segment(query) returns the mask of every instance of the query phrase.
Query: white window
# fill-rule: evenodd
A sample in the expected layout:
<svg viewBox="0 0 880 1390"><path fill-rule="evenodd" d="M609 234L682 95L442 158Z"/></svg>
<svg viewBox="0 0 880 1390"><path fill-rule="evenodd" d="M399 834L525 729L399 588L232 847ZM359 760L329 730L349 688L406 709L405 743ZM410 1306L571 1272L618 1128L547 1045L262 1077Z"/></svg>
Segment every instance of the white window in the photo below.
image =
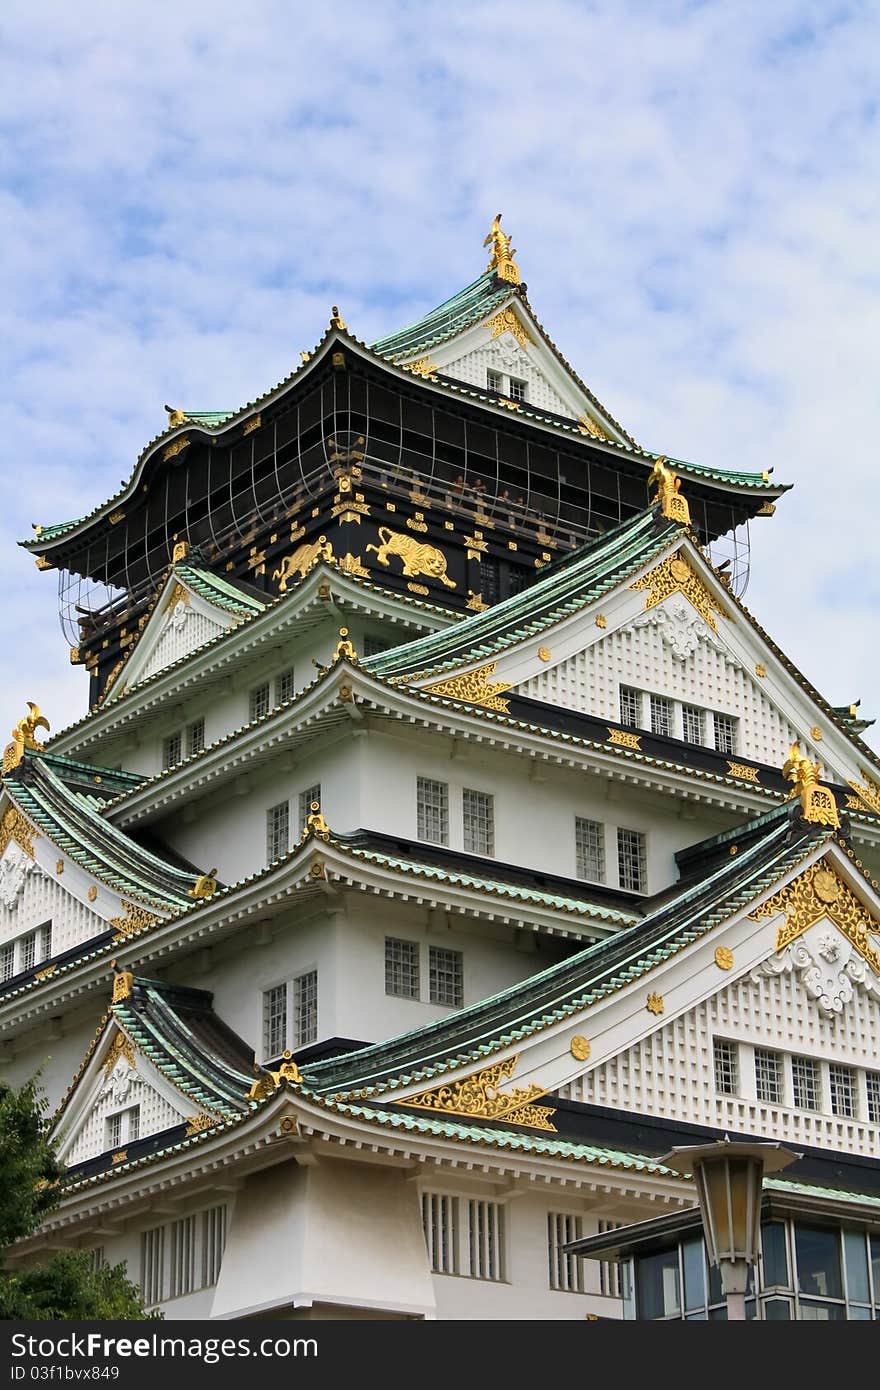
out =
<svg viewBox="0 0 880 1390"><path fill-rule="evenodd" d="M196 1216L187 1216L170 1224L169 1297L174 1298L190 1293L194 1290L196 1282Z"/></svg>
<svg viewBox="0 0 880 1390"><path fill-rule="evenodd" d="M271 700L269 682L267 681L252 689L249 696L249 718L252 723L266 716L269 712Z"/></svg>
<svg viewBox="0 0 880 1390"><path fill-rule="evenodd" d="M725 754L736 752L737 744L737 721L734 717L724 714L714 713L714 725L715 748Z"/></svg>
<svg viewBox="0 0 880 1390"><path fill-rule="evenodd" d="M456 1275L460 1273L458 1216L459 1198L438 1193L422 1193L422 1218L430 1268L437 1273Z"/></svg>
<svg viewBox="0 0 880 1390"><path fill-rule="evenodd" d="M651 694L650 699L650 724L652 733L663 736L671 736L673 729L673 702L668 698Z"/></svg>
<svg viewBox="0 0 880 1390"><path fill-rule="evenodd" d="M579 878L600 883L605 883L605 866L604 827L602 823L576 816L575 823L576 872Z"/></svg>
<svg viewBox="0 0 880 1390"><path fill-rule="evenodd" d="M716 1091L723 1095L738 1095L738 1050L736 1044L725 1040L714 1039L714 1064Z"/></svg>
<svg viewBox="0 0 880 1390"><path fill-rule="evenodd" d="M293 979L293 1044L295 1048L304 1046L317 1040L318 1032L318 1001L317 970L312 970Z"/></svg>
<svg viewBox="0 0 880 1390"><path fill-rule="evenodd" d="M182 758L182 735L179 730L164 738L162 749L162 766L164 770L176 765Z"/></svg>
<svg viewBox="0 0 880 1390"><path fill-rule="evenodd" d="M505 1278L505 1209L500 1203L471 1199L468 1203L468 1263L467 1274L472 1278L502 1282Z"/></svg>
<svg viewBox="0 0 880 1390"><path fill-rule="evenodd" d="M622 1294L621 1266L617 1262L611 1260L599 1262L599 1271L600 1293L609 1297L620 1298ZM598 1224L598 1235L609 1231L619 1229L624 1223L599 1219Z"/></svg>
<svg viewBox="0 0 880 1390"><path fill-rule="evenodd" d="M218 1280L226 1239L227 1209L224 1204L210 1208L202 1213L202 1287L209 1287L215 1284Z"/></svg>
<svg viewBox="0 0 880 1390"><path fill-rule="evenodd" d="M463 846L466 851L487 856L494 855L494 824L493 795L469 789L463 789L462 797L463 819Z"/></svg>
<svg viewBox="0 0 880 1390"><path fill-rule="evenodd" d="M585 1293L585 1266L587 1262L563 1247L569 1242L582 1239L585 1233L583 1217L577 1215L549 1212L548 1217L548 1247L549 1285L551 1289L567 1292Z"/></svg>
<svg viewBox="0 0 880 1390"><path fill-rule="evenodd" d="M33 968L37 961L37 932L33 931L20 938L20 948L19 971L23 972Z"/></svg>
<svg viewBox="0 0 880 1390"><path fill-rule="evenodd" d="M263 1042L264 1056L267 1060L278 1057L287 1047L287 1007L288 985L283 983L263 992Z"/></svg>
<svg viewBox="0 0 880 1390"><path fill-rule="evenodd" d="M433 843L447 845L449 837L448 810L448 784L418 776L417 781L417 835L419 839Z"/></svg>
<svg viewBox="0 0 880 1390"><path fill-rule="evenodd" d="M647 887L646 854L646 836L641 832L620 828L617 833L618 837L618 863L620 888L630 891L644 893Z"/></svg>
<svg viewBox="0 0 880 1390"><path fill-rule="evenodd" d="M867 1104L867 1118L870 1123L880 1124L880 1072L867 1071L866 1076Z"/></svg>
<svg viewBox="0 0 880 1390"><path fill-rule="evenodd" d="M817 1063L812 1059L795 1055L792 1059L792 1087L793 1103L796 1108L815 1111L819 1109L819 1079Z"/></svg>
<svg viewBox="0 0 880 1390"><path fill-rule="evenodd" d="M487 389L499 392L503 391L503 378L502 374L491 369L487 369Z"/></svg>
<svg viewBox="0 0 880 1390"><path fill-rule="evenodd" d="M831 1110L834 1115L846 1118L854 1118L856 1111L855 1099L856 1085L856 1077L854 1069L848 1066L832 1063L829 1067L829 1081Z"/></svg>
<svg viewBox="0 0 880 1390"><path fill-rule="evenodd" d="M11 979L15 973L15 948L14 943L8 943L0 947L0 981L5 981Z"/></svg>
<svg viewBox="0 0 880 1390"><path fill-rule="evenodd" d="M41 962L46 960L52 955L52 923L49 922L42 925L38 930L38 958Z"/></svg>
<svg viewBox="0 0 880 1390"><path fill-rule="evenodd" d="M317 783L307 788L299 793L299 831L301 835L306 826L307 819L312 812L312 804L316 803L320 807L321 797L321 784Z"/></svg>
<svg viewBox="0 0 880 1390"><path fill-rule="evenodd" d="M620 686L620 723L626 726L639 727L641 723L641 711L642 695L638 690L624 686Z"/></svg>
<svg viewBox="0 0 880 1390"><path fill-rule="evenodd" d="M268 809L266 814L267 820L267 862L271 863L287 853L289 846L289 803L285 801Z"/></svg>
<svg viewBox="0 0 880 1390"><path fill-rule="evenodd" d="M477 1279L504 1281L506 1267L504 1207L498 1203L435 1193L423 1193L422 1198L423 1227L432 1272L461 1275Z"/></svg>
<svg viewBox="0 0 880 1390"><path fill-rule="evenodd" d="M430 946L429 951L429 996L432 1003L456 1007L460 1007L463 1002L463 960L461 952L444 948Z"/></svg>
<svg viewBox="0 0 880 1390"><path fill-rule="evenodd" d="M291 668L281 673L276 677L275 686L275 694L276 704L282 704L292 699L295 692L294 677L294 670Z"/></svg>
<svg viewBox="0 0 880 1390"><path fill-rule="evenodd" d="M705 742L704 712L699 708L685 703L682 707L682 713L683 739L693 744L701 744Z"/></svg>
<svg viewBox="0 0 880 1390"><path fill-rule="evenodd" d="M203 717L187 725L187 756L193 756L201 752L205 746L205 721Z"/></svg>
<svg viewBox="0 0 880 1390"><path fill-rule="evenodd" d="M385 991L387 995L415 999L419 999L419 943L406 940L385 937Z"/></svg>
<svg viewBox="0 0 880 1390"><path fill-rule="evenodd" d="M523 380L510 377L508 394L510 399L518 401L524 401L527 396L527 383Z"/></svg>
<svg viewBox="0 0 880 1390"><path fill-rule="evenodd" d="M106 1124L106 1150L115 1149L119 1147L121 1143L122 1121L122 1113L117 1113L108 1117Z"/></svg>
<svg viewBox="0 0 880 1390"><path fill-rule="evenodd" d="M139 1106L133 1106L108 1116L106 1124L106 1150L112 1150L133 1142L139 1137L140 1127Z"/></svg>
<svg viewBox="0 0 880 1390"><path fill-rule="evenodd" d="M166 1226L160 1226L141 1233L141 1288L145 1305L150 1306L157 1304L162 1300L164 1291L164 1274Z"/></svg>
<svg viewBox="0 0 880 1390"><path fill-rule="evenodd" d="M754 1055L756 1094L758 1100L766 1103L777 1104L782 1102L782 1059L779 1053L768 1049L756 1048Z"/></svg>

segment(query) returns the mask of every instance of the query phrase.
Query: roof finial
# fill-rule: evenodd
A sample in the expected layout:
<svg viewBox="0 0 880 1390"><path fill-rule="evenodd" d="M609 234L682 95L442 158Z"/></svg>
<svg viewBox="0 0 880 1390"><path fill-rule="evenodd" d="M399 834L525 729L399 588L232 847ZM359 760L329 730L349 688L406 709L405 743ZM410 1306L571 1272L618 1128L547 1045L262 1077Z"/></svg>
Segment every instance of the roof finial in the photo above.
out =
<svg viewBox="0 0 880 1390"><path fill-rule="evenodd" d="M207 873L198 876L193 887L188 890L188 896L197 900L205 900L216 894L218 885L216 877L217 869L212 867Z"/></svg>
<svg viewBox="0 0 880 1390"><path fill-rule="evenodd" d="M35 739L35 730L40 727L50 732L50 724L34 702L27 701L30 713L19 720L12 732L12 741L3 752L2 771L4 775L19 765L24 757L25 749L31 749L41 753L45 747Z"/></svg>
<svg viewBox="0 0 880 1390"><path fill-rule="evenodd" d="M130 996L133 988L134 976L132 972L119 967L115 959L110 962L114 973L113 983L112 1003L120 1002Z"/></svg>
<svg viewBox="0 0 880 1390"><path fill-rule="evenodd" d="M659 504L661 513L665 517L686 526L690 524L689 506L685 498L680 495L680 480L674 472L666 466L666 456L659 456L656 461L647 481L648 488L656 484L656 491L651 498L651 505Z"/></svg>
<svg viewBox="0 0 880 1390"><path fill-rule="evenodd" d="M330 319L331 326L344 331L347 331L347 326L340 314L338 307L334 305L332 306L331 321Z"/></svg>
<svg viewBox="0 0 880 1390"><path fill-rule="evenodd" d="M519 285L521 278L519 269L513 258L517 252L511 245L511 238L501 230L500 223L502 214L498 212L483 245L492 247L492 254L487 271L494 270L498 277L514 285Z"/></svg>
<svg viewBox="0 0 880 1390"><path fill-rule="evenodd" d="M172 428L182 424L188 419L183 411L178 408L171 407L166 404L164 408L169 415L168 428Z"/></svg>
<svg viewBox="0 0 880 1390"><path fill-rule="evenodd" d="M783 778L794 783L788 799L799 796L804 820L837 828L840 824L835 797L829 789L818 784L822 770L820 764L809 759L801 751L799 743L795 742L791 746L788 757L782 768Z"/></svg>

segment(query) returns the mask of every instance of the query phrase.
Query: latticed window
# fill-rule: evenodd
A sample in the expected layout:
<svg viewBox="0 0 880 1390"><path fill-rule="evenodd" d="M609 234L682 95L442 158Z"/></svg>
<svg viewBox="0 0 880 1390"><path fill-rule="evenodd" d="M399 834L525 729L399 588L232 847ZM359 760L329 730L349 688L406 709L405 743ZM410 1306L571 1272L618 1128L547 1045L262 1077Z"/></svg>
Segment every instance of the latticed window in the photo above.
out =
<svg viewBox="0 0 880 1390"><path fill-rule="evenodd" d="M162 763L163 769L167 769L182 761L182 735L179 730L164 739L162 749Z"/></svg>
<svg viewBox="0 0 880 1390"><path fill-rule="evenodd" d="M854 1118L856 1111L856 1075L854 1069L848 1066L832 1063L829 1067L829 1085L831 1110L834 1115L845 1118Z"/></svg>
<svg viewBox="0 0 880 1390"><path fill-rule="evenodd" d="M480 595L484 603L491 604L497 602L500 596L499 577L499 566L497 561L483 556L480 561L479 573L480 577Z"/></svg>
<svg viewBox="0 0 880 1390"><path fill-rule="evenodd" d="M682 711L683 739L694 744L703 744L705 740L705 727L704 712L700 708L687 704L683 704Z"/></svg>
<svg viewBox="0 0 880 1390"><path fill-rule="evenodd" d="M620 690L620 721L624 726L639 727L641 722L641 709L642 699L641 692L633 688L621 685Z"/></svg>
<svg viewBox="0 0 880 1390"><path fill-rule="evenodd" d="M663 736L671 736L673 728L673 702L668 698L651 694L650 699L650 724L652 733Z"/></svg>
<svg viewBox="0 0 880 1390"><path fill-rule="evenodd" d="M196 1216L188 1216L170 1224L169 1298L179 1297L192 1292L195 1288L196 1250Z"/></svg>
<svg viewBox="0 0 880 1390"><path fill-rule="evenodd" d="M460 1007L463 1002L463 963L462 952L433 946L429 950L429 996L432 1003L456 1007Z"/></svg>
<svg viewBox="0 0 880 1390"><path fill-rule="evenodd" d="M276 695L276 704L282 704L293 698L295 692L294 677L294 670L291 668L277 675L275 683Z"/></svg>
<svg viewBox="0 0 880 1390"><path fill-rule="evenodd" d="M166 1227L160 1226L141 1233L141 1287L145 1306L150 1306L159 1303L163 1298Z"/></svg>
<svg viewBox="0 0 880 1390"><path fill-rule="evenodd" d="M723 753L735 753L737 746L737 721L734 717L724 714L714 713L714 724L715 748Z"/></svg>
<svg viewBox="0 0 880 1390"><path fill-rule="evenodd" d="M218 1280L226 1239L227 1209L224 1204L207 1209L202 1214L202 1287L209 1287L215 1284Z"/></svg>
<svg viewBox="0 0 880 1390"><path fill-rule="evenodd" d="M270 1059L278 1056L287 1048L287 1001L288 985L283 983L263 992L263 1037L264 1057Z"/></svg>
<svg viewBox="0 0 880 1390"><path fill-rule="evenodd" d="M758 1100L766 1103L777 1104L782 1102L782 1059L780 1053L768 1049L756 1048L754 1055L756 1094Z"/></svg>
<svg viewBox="0 0 880 1390"><path fill-rule="evenodd" d="M794 1055L792 1059L792 1094L795 1107L806 1110L819 1110L819 1077L817 1064L813 1059Z"/></svg>
<svg viewBox="0 0 880 1390"><path fill-rule="evenodd" d="M617 1298L621 1297L621 1266L616 1262L611 1260L599 1262L600 1293L606 1296ZM616 1221L598 1220L598 1235L609 1231L619 1229L624 1223Z"/></svg>
<svg viewBox="0 0 880 1390"><path fill-rule="evenodd" d="M430 1268L435 1273L458 1275L460 1271L459 1256L459 1232L458 1227L459 1199L454 1196L437 1193L422 1193L422 1218Z"/></svg>
<svg viewBox="0 0 880 1390"><path fill-rule="evenodd" d="M25 971L31 969L36 963L37 939L37 932L35 931L27 934L21 938L20 947L19 971Z"/></svg>
<svg viewBox="0 0 880 1390"><path fill-rule="evenodd" d="M267 862L271 863L287 853L289 846L289 803L285 801L267 809Z"/></svg>
<svg viewBox="0 0 880 1390"><path fill-rule="evenodd" d="M502 374L491 369L487 369L487 388L490 390L500 392L503 390L503 378Z"/></svg>
<svg viewBox="0 0 880 1390"><path fill-rule="evenodd" d="M646 891L647 883L646 852L646 836L641 832L620 828L617 833L618 837L618 862L620 887L626 890L642 893Z"/></svg>
<svg viewBox="0 0 880 1390"><path fill-rule="evenodd" d="M494 855L494 824L493 795L469 789L463 789L462 798L463 820L463 846L466 851L487 856Z"/></svg>
<svg viewBox="0 0 880 1390"><path fill-rule="evenodd" d="M187 756L193 756L201 752L205 746L205 721L203 717L187 725Z"/></svg>
<svg viewBox="0 0 880 1390"><path fill-rule="evenodd" d="M579 878L595 882L605 882L604 827L602 823L576 816L575 821L576 873Z"/></svg>
<svg viewBox="0 0 880 1390"><path fill-rule="evenodd" d="M738 1091L738 1052L737 1045L725 1040L715 1039L713 1047L716 1091L720 1094L727 1095L736 1095Z"/></svg>
<svg viewBox="0 0 880 1390"><path fill-rule="evenodd" d="M106 1123L106 1146L108 1150L118 1148L122 1145L134 1142L140 1135L140 1106L134 1106L109 1116Z"/></svg>
<svg viewBox="0 0 880 1390"><path fill-rule="evenodd" d="M385 937L385 992L389 995L415 999L419 999L419 943L406 940Z"/></svg>
<svg viewBox="0 0 880 1390"><path fill-rule="evenodd" d="M269 682L267 681L252 689L249 698L249 718L251 722L261 719L269 712L271 700Z"/></svg>
<svg viewBox="0 0 880 1390"><path fill-rule="evenodd" d="M467 1202L468 1214L468 1275L473 1278L503 1282L505 1278L505 1236L504 1207L499 1203L472 1199Z"/></svg>
<svg viewBox="0 0 880 1390"><path fill-rule="evenodd" d="M296 977L293 981L293 1047L300 1047L316 1041L318 1034L318 981L317 970L313 970Z"/></svg>
<svg viewBox="0 0 880 1390"><path fill-rule="evenodd" d="M5 981L13 977L15 973L15 948L14 943L8 943L0 948L0 981Z"/></svg>
<svg viewBox="0 0 880 1390"><path fill-rule="evenodd" d="M42 925L38 930L38 958L41 962L46 960L52 955L52 923L49 922Z"/></svg>
<svg viewBox="0 0 880 1390"><path fill-rule="evenodd" d="M880 1124L880 1072L867 1071L866 1076L867 1106L867 1118L870 1123Z"/></svg>
<svg viewBox="0 0 880 1390"><path fill-rule="evenodd" d="M549 1285L552 1290L581 1293L585 1292L585 1261L563 1248L569 1242L580 1239L585 1235L583 1218L577 1215L549 1212L548 1217L548 1247Z"/></svg>
<svg viewBox="0 0 880 1390"><path fill-rule="evenodd" d="M417 834L419 839L438 844L448 844L449 833L448 816L448 784L418 776L417 781Z"/></svg>
<svg viewBox="0 0 880 1390"><path fill-rule="evenodd" d="M525 381L511 377L509 380L509 389L508 394L511 400L524 401L527 396L527 384Z"/></svg>
<svg viewBox="0 0 880 1390"><path fill-rule="evenodd" d="M140 1106L135 1106L129 1108L125 1113L127 1120L127 1132L125 1136L125 1142L131 1143L138 1139L140 1132Z"/></svg>
<svg viewBox="0 0 880 1390"><path fill-rule="evenodd" d="M107 1149L114 1149L119 1147L121 1143L122 1127L122 1114L119 1112L108 1117L106 1125L106 1145Z"/></svg>
<svg viewBox="0 0 880 1390"><path fill-rule="evenodd" d="M312 802L316 802L320 807L321 795L321 783L316 783L299 793L299 820L298 833L301 834L305 828L308 817L311 813Z"/></svg>

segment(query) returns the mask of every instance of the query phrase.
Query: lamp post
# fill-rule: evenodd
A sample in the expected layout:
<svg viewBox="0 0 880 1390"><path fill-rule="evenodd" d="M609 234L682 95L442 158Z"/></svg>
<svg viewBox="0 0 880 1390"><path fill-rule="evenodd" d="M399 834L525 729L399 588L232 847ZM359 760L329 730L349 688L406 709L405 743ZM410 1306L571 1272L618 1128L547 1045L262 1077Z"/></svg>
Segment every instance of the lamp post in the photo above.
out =
<svg viewBox="0 0 880 1390"><path fill-rule="evenodd" d="M682 1175L692 1175L696 1183L708 1257L711 1264L720 1268L723 1289L727 1303L728 1320L745 1320L745 1297L749 1269L757 1260L759 1251L761 1192L764 1174L780 1171L802 1155L774 1142L732 1142L726 1139L701 1145L675 1147L659 1161Z"/></svg>

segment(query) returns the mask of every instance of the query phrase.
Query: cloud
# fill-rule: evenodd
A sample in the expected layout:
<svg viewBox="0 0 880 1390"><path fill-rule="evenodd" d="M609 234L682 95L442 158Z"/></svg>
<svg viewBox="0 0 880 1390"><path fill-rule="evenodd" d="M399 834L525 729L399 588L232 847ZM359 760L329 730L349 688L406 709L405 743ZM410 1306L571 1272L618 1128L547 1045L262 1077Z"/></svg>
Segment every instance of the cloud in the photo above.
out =
<svg viewBox="0 0 880 1390"><path fill-rule="evenodd" d="M85 711L85 675L70 668L55 614L54 581L13 545L32 525L81 514L117 490L144 444L164 426L164 401L202 409L237 406L281 379L322 334L332 302L366 340L414 319L483 270L485 226L499 206L514 237L532 301L565 355L640 441L674 456L761 472L796 484L771 520L753 524L749 607L828 699L880 713L875 443L880 425L875 377L880 305L876 258L879 218L877 20L863 5L724 3L485 3L438 8L390 0L383 4L187 3L170 9L133 0L116 8L86 0L81 5L6 6L0 48L0 134L5 153L0 201L4 507L0 527L5 675L0 718L10 728L28 698L38 698L58 728Z"/></svg>

